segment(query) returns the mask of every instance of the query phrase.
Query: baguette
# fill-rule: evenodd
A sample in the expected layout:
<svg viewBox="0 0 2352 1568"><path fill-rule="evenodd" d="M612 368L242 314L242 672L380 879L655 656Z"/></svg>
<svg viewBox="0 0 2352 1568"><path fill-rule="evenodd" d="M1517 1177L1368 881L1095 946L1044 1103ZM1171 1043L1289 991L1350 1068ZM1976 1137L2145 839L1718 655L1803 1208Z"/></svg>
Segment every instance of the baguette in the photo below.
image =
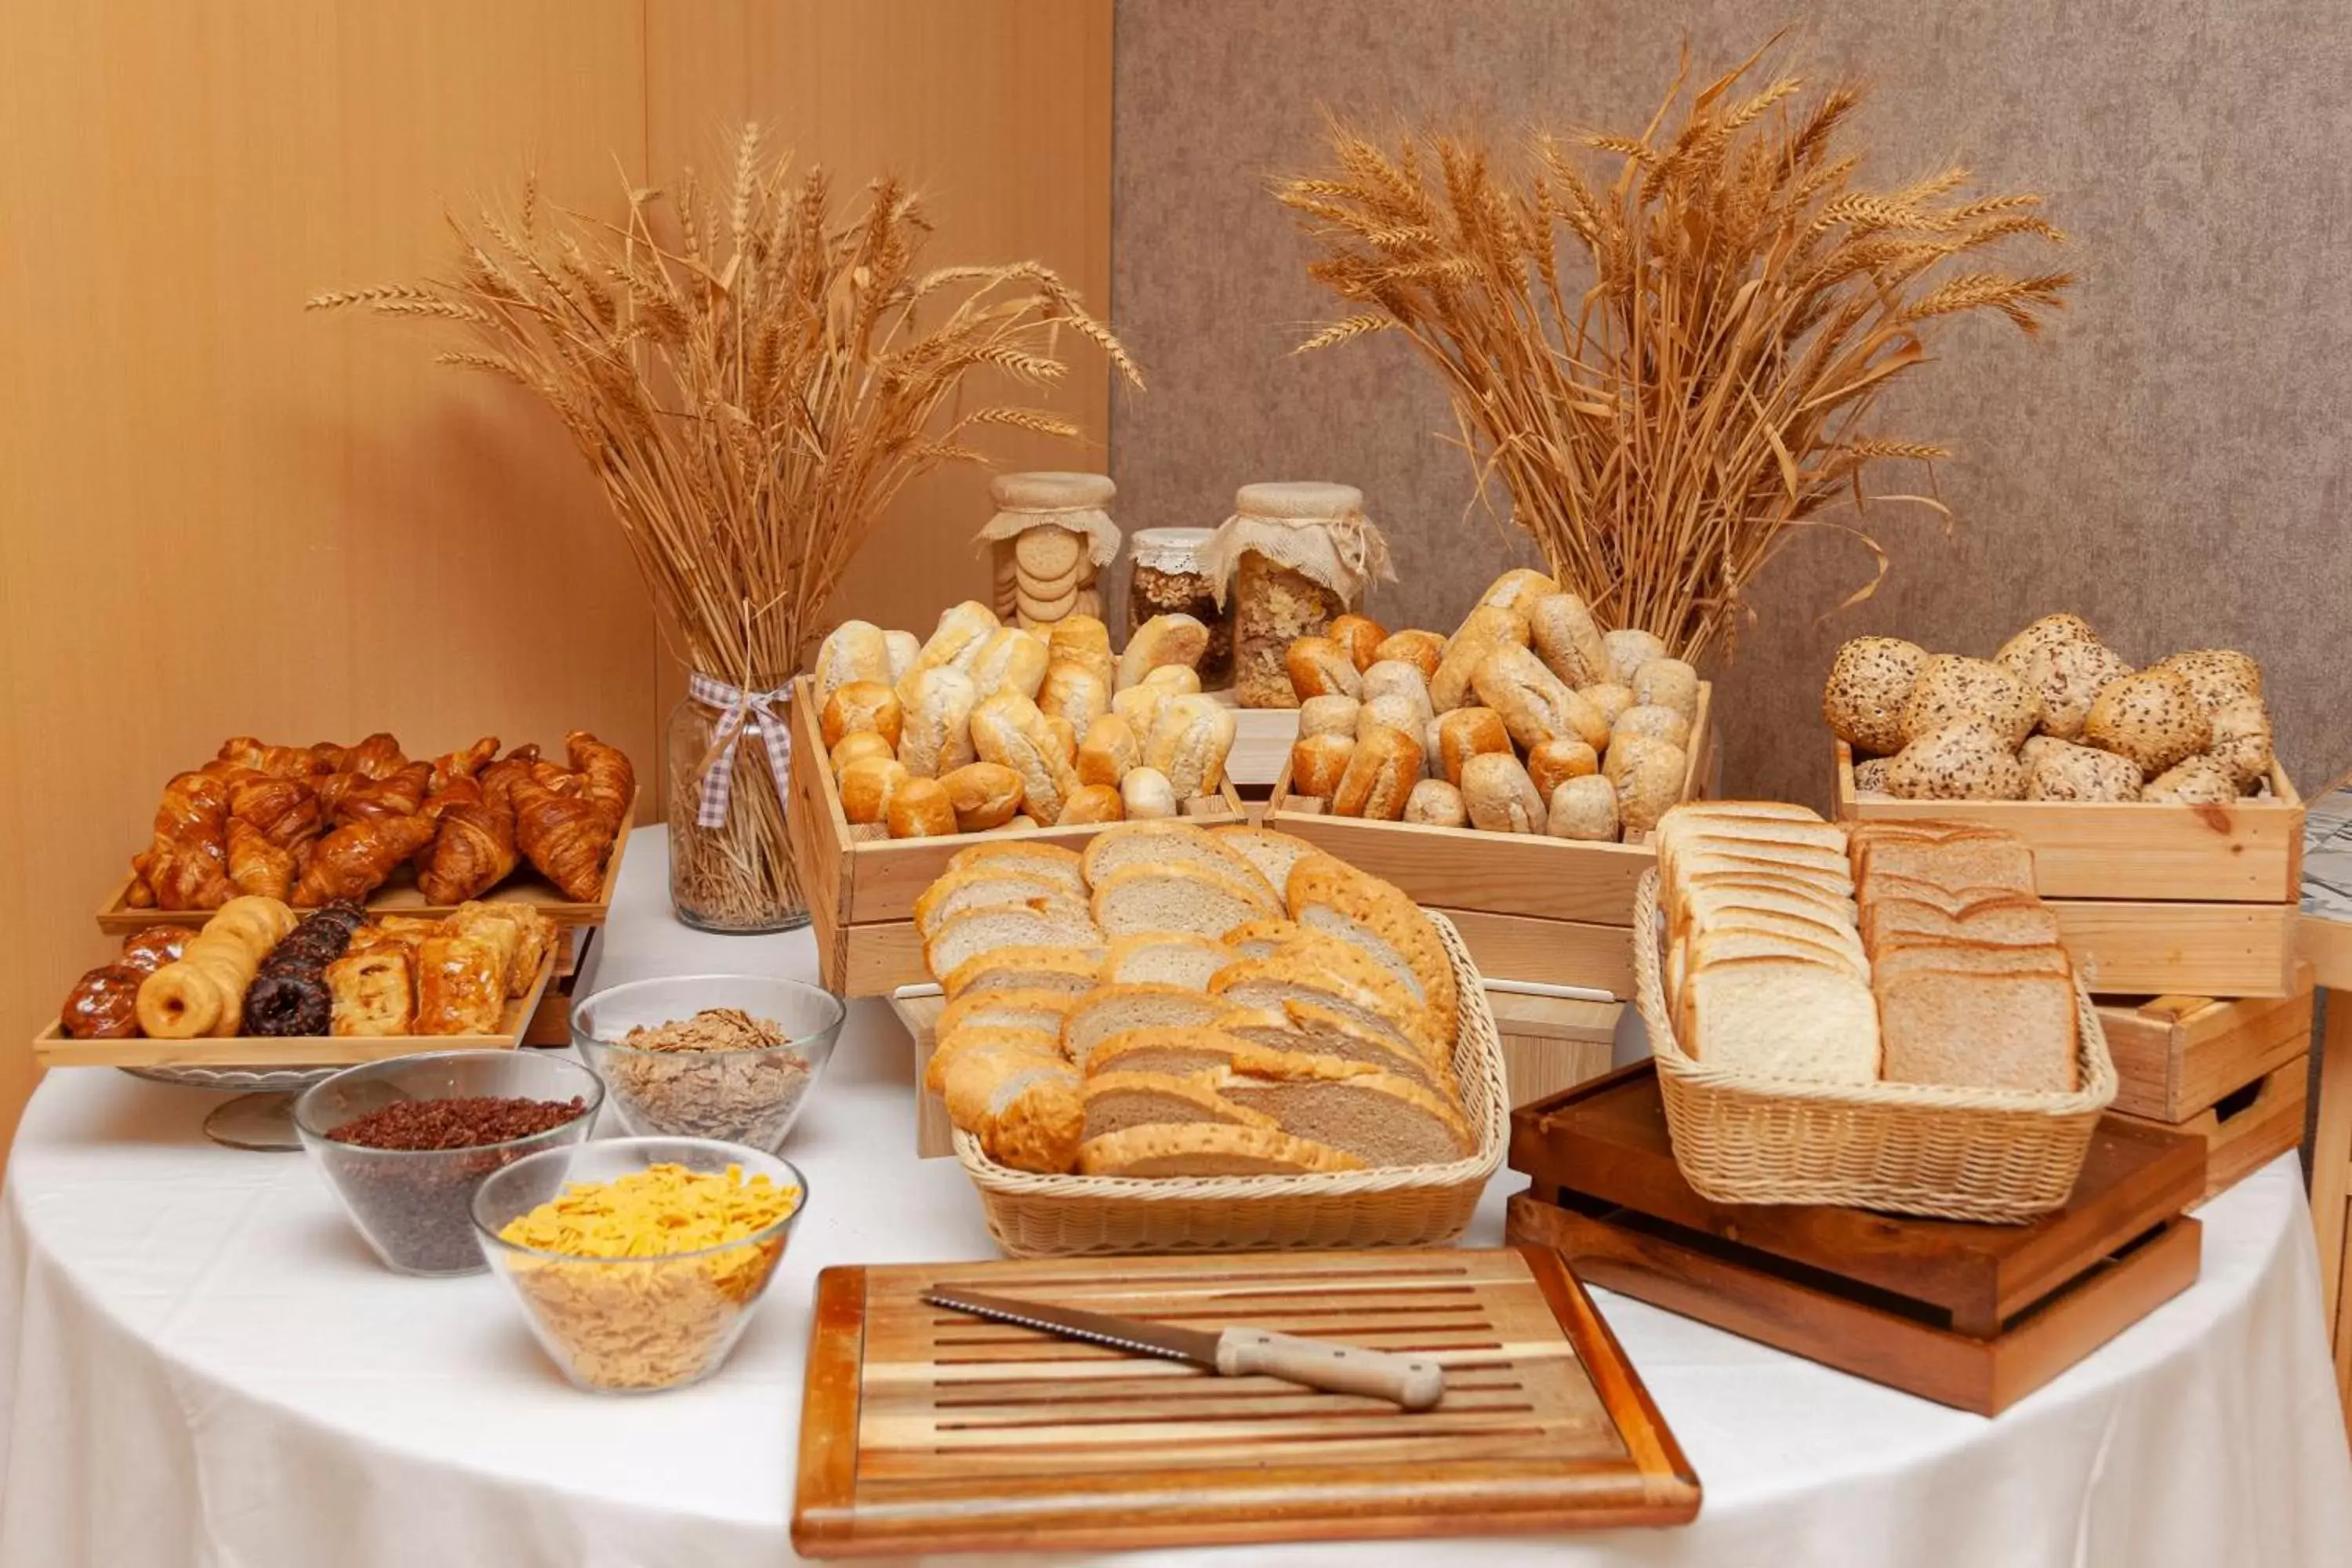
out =
<svg viewBox="0 0 2352 1568"><path fill-rule="evenodd" d="M1450 1065L1433 1060L1388 1037L1360 1027L1334 1010L1310 1002L1294 1000L1284 1003L1280 1012L1237 1012L1216 1020L1215 1027L1258 1048L1285 1055L1349 1062L1399 1076L1459 1100ZM1264 1068L1244 1057L1219 1065L1261 1072Z"/></svg>
<svg viewBox="0 0 2352 1568"><path fill-rule="evenodd" d="M1098 1047L1114 1037L1144 1029L1206 1027L1211 1020L1232 1011L1229 1004L1197 991L1175 985L1150 984L1102 984L1076 1003L1065 1019L1061 1040L1064 1050L1081 1069L1087 1069Z"/></svg>
<svg viewBox="0 0 2352 1568"><path fill-rule="evenodd" d="M1273 1114L1224 1097L1207 1076L1126 1069L1089 1073L1083 1084L1084 1137L1089 1141L1135 1127L1213 1124L1276 1129L1280 1124Z"/></svg>
<svg viewBox="0 0 2352 1568"><path fill-rule="evenodd" d="M1243 825L1209 829L1210 837L1217 844L1243 857L1253 865L1278 898L1285 898L1292 871L1303 858L1322 853L1315 845L1297 836Z"/></svg>
<svg viewBox="0 0 2352 1568"><path fill-rule="evenodd" d="M935 1038L944 1040L968 1028L1012 1029L1039 1034L1050 1044L1053 1056L1060 1058L1059 1037L1067 1015L1077 997L1070 991L1044 988L1003 988L969 991L945 1005L934 1027Z"/></svg>
<svg viewBox="0 0 2352 1568"><path fill-rule="evenodd" d="M1102 934L1090 921L1062 907L1036 908L1025 903L983 905L965 910L942 922L924 942L925 966L935 980L942 980L973 957L1002 948L1064 945L1083 952L1098 963L1103 952Z"/></svg>
<svg viewBox="0 0 2352 1568"><path fill-rule="evenodd" d="M1285 1131L1354 1156L1370 1168L1452 1163L1475 1152L1476 1140L1462 1112L1440 1095L1409 1079L1364 1068L1362 1064L1333 1062L1329 1073L1312 1080L1260 1077L1230 1071L1204 1081L1225 1102L1268 1116Z"/></svg>
<svg viewBox="0 0 2352 1568"><path fill-rule="evenodd" d="M1220 1026L1149 1026L1106 1036L1093 1045L1087 1058L1087 1077L1120 1072L1147 1072L1188 1075L1230 1068L1236 1058L1255 1049L1251 1043ZM1218 1017L1245 1025L1274 1022L1273 1015L1226 1012Z"/></svg>
<svg viewBox="0 0 2352 1568"><path fill-rule="evenodd" d="M1332 793L1331 808L1336 816L1400 821L1414 784L1419 781L1423 759L1423 748L1415 735L1379 726L1355 742L1345 769Z"/></svg>
<svg viewBox="0 0 2352 1568"><path fill-rule="evenodd" d="M1304 931L1320 931L1352 944L1382 967L1433 1014L1440 1040L1451 1042L1457 1028L1458 990L1453 969L1438 932L1420 909L1400 891L1325 853L1300 858L1286 882L1287 913Z"/></svg>

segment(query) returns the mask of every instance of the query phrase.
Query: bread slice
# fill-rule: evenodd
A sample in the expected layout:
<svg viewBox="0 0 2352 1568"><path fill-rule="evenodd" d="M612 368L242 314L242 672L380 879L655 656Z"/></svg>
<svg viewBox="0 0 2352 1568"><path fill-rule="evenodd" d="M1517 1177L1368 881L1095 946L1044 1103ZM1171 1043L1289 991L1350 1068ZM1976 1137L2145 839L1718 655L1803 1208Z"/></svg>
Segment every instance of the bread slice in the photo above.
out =
<svg viewBox="0 0 2352 1568"><path fill-rule="evenodd" d="M1816 811L1790 803L1769 801L1712 801L1682 803L1669 809L1660 822L1676 819L1685 821L1755 819L1821 824L1823 820Z"/></svg>
<svg viewBox="0 0 2352 1568"><path fill-rule="evenodd" d="M1112 1034L1095 1042L1088 1051L1085 1068L1090 1077L1117 1073L1147 1073L1182 1076L1229 1068L1238 1056L1260 1047L1239 1032L1242 1027L1281 1024L1274 1014L1238 1010L1223 1013L1209 1026L1152 1026Z"/></svg>
<svg viewBox="0 0 2352 1568"><path fill-rule="evenodd" d="M1040 1032L1058 1040L1066 1016L1077 998L1070 992L1047 989L1007 989L970 992L946 1004L935 1026L935 1038L945 1038L963 1028L972 1026L1018 1029Z"/></svg>
<svg viewBox="0 0 2352 1568"><path fill-rule="evenodd" d="M1763 956L1783 956L1830 965L1866 984L1870 977L1868 966L1859 954L1824 942L1779 932L1735 926L1704 931L1685 943L1687 965L1702 965L1735 958Z"/></svg>
<svg viewBox="0 0 2352 1568"><path fill-rule="evenodd" d="M1266 960L1243 962L1222 970L1212 981L1212 994L1224 997L1231 1005L1281 1009L1286 1003L1299 1002L1325 1007L1362 1030L1405 1047L1432 1062L1451 1062L1452 1042L1439 1037L1433 1014L1371 961L1336 939L1310 933L1293 948Z"/></svg>
<svg viewBox="0 0 2352 1568"><path fill-rule="evenodd" d="M1066 909L1040 910L1024 904L986 905L965 910L944 921L927 942L924 949L926 967L935 979L942 979L976 956L997 950L1019 946L1062 946L1087 953L1098 963L1104 952L1102 934L1093 922Z"/></svg>
<svg viewBox="0 0 2352 1568"><path fill-rule="evenodd" d="M1819 848L1844 855L1848 846L1844 828L1817 819L1728 815L1684 805L1670 808L1652 835L1663 864L1695 841L1717 842L1729 840L1751 844L1783 844Z"/></svg>
<svg viewBox="0 0 2352 1568"><path fill-rule="evenodd" d="M1779 936L1830 948L1841 953L1866 973L1867 961L1864 946L1852 927L1824 916L1793 914L1780 910L1730 905L1711 909L1706 918L1690 922L1684 940L1690 941L1715 931L1743 931Z"/></svg>
<svg viewBox="0 0 2352 1568"><path fill-rule="evenodd" d="M1355 1156L1372 1168L1449 1163L1475 1152L1475 1139L1461 1112L1444 1099L1402 1077L1363 1068L1359 1063L1331 1064L1348 1069L1305 1078L1273 1078L1234 1072L1214 1080L1224 1099L1276 1118L1283 1131Z"/></svg>
<svg viewBox="0 0 2352 1568"><path fill-rule="evenodd" d="M1458 1100L1458 1091L1450 1064L1434 1060L1388 1036L1367 1029L1331 1007L1304 1001L1286 1001L1278 1013L1268 1011L1240 1013L1217 1021L1216 1027L1269 1051L1354 1062L1408 1079L1430 1089Z"/></svg>
<svg viewBox="0 0 2352 1568"><path fill-rule="evenodd" d="M1760 1077L1868 1083L1879 1077L1880 1042L1875 1004L1871 988L1832 966L1783 957L1733 958L1696 969L1685 978L1681 1001L1681 1045L1689 1055L1708 1066Z"/></svg>
<svg viewBox="0 0 2352 1568"><path fill-rule="evenodd" d="M1158 984L1103 985L1078 1001L1066 1016L1061 1040L1071 1060L1086 1070L1095 1047L1111 1037L1138 1029L1175 1027L1198 1028L1232 1009L1232 1003L1187 988Z"/></svg>
<svg viewBox="0 0 2352 1568"><path fill-rule="evenodd" d="M1885 1078L1889 1081L1990 1089L2072 1093L2081 1088L2076 1000L2071 982L2050 974L1990 974L1915 968L1880 982L1879 1001L1885 1040Z"/></svg>
<svg viewBox="0 0 2352 1568"><path fill-rule="evenodd" d="M1858 875L1866 879L1886 876L1906 877L1950 888L2006 888L2026 895L2036 892L2032 850L2021 840L2011 837L1965 838L1934 842L1885 838L1865 842L1855 854Z"/></svg>
<svg viewBox="0 0 2352 1568"><path fill-rule="evenodd" d="M983 866L959 871L950 870L934 882L917 899L912 915L918 934L927 939L949 919L970 909L992 904L1025 904L1041 909L1053 907L1084 912L1087 900L1059 880L1032 872Z"/></svg>
<svg viewBox="0 0 2352 1568"><path fill-rule="evenodd" d="M1205 992L1210 978L1234 957L1231 950L1213 938L1188 932L1150 932L1117 937L1110 942L1103 969L1105 984L1165 984Z"/></svg>
<svg viewBox="0 0 2352 1568"><path fill-rule="evenodd" d="M1301 858L1292 870L1286 901L1292 919L1306 930L1321 931L1352 944L1378 963L1433 1012L1442 1039L1451 1040L1456 1029L1459 989L1438 931L1419 907L1392 886L1359 871L1330 855L1319 853Z"/></svg>
<svg viewBox="0 0 2352 1568"><path fill-rule="evenodd" d="M977 844L959 851L949 860L949 873L983 868L1002 871L1018 871L1046 878L1063 885L1066 890L1083 896L1086 888L1081 858L1076 852L1055 845L1016 840Z"/></svg>
<svg viewBox="0 0 2352 1568"><path fill-rule="evenodd" d="M1727 879L1696 884L1683 889L1679 904L1669 923L1677 937L1704 929L1733 910L1774 911L1848 931L1855 929L1858 919L1852 902L1832 900L1811 889L1793 889L1773 882L1747 879Z"/></svg>
<svg viewBox="0 0 2352 1568"><path fill-rule="evenodd" d="M1286 919L1252 921L1227 931L1222 940L1224 946L1241 958L1263 958L1272 956L1283 947L1297 940L1300 933L1299 927Z"/></svg>
<svg viewBox="0 0 2352 1568"><path fill-rule="evenodd" d="M1076 1165L1081 1174L1118 1177L1210 1177L1241 1175L1338 1173L1364 1168L1362 1160L1320 1144L1267 1129L1209 1125L1136 1127L1082 1143Z"/></svg>
<svg viewBox="0 0 2352 1568"><path fill-rule="evenodd" d="M1959 972L1996 973L2039 973L2066 977L2073 972L2063 949L2054 945L2012 946L1959 942L1935 937L1899 938L1873 955L1873 980L1881 982L1910 970L1931 968Z"/></svg>
<svg viewBox="0 0 2352 1568"><path fill-rule="evenodd" d="M1662 878L1677 879L1685 864L1722 859L1810 868L1840 874L1851 881L1852 868L1843 836L1833 828L1806 829L1802 824L1775 824L1788 832L1807 831L1811 837L1806 840L1792 840L1699 830L1687 831L1658 847Z"/></svg>
<svg viewBox="0 0 2352 1568"><path fill-rule="evenodd" d="M1057 1037L1035 1030L968 1026L939 1037L925 1070L925 1087L933 1092L943 1093L959 1056L982 1054L996 1058L1028 1055L1057 1062L1066 1062Z"/></svg>
<svg viewBox="0 0 2352 1568"><path fill-rule="evenodd" d="M1213 839L1249 859L1279 897L1286 897L1290 874L1298 859L1318 852L1317 846L1295 836L1258 827L1234 826L1207 830Z"/></svg>
<svg viewBox="0 0 2352 1568"><path fill-rule="evenodd" d="M950 1001L978 992L1005 990L1047 990L1076 996L1093 989L1098 982L1101 958L1087 950L1052 946L1016 946L981 952L950 973L942 983L943 992Z"/></svg>
<svg viewBox="0 0 2352 1568"><path fill-rule="evenodd" d="M2010 896L1982 900L1955 911L1927 901L1906 898L1872 899L1863 909L1864 946L1873 951L1891 936L1908 935L2015 946L2040 946L2058 943L2061 930L2055 913L2037 899Z"/></svg>
<svg viewBox="0 0 2352 1568"><path fill-rule="evenodd" d="M1247 874L1255 886L1197 864L1133 864L1110 872L1094 884L1092 912L1096 922L1110 936L1145 932L1188 931L1217 939L1236 926L1280 914L1254 869Z"/></svg>
<svg viewBox="0 0 2352 1568"><path fill-rule="evenodd" d="M1223 875L1260 894L1279 912L1280 894L1249 858L1213 837L1207 830L1179 821L1150 820L1114 826L1097 837L1083 853L1083 868L1088 886L1099 889L1108 877L1126 868L1186 865Z"/></svg>
<svg viewBox="0 0 2352 1568"><path fill-rule="evenodd" d="M1832 867L1801 864L1711 849L1688 850L1677 865L1673 885L1678 888L1706 880L1760 879L1816 889L1833 899L1850 899L1854 893L1853 872L1842 858Z"/></svg>
<svg viewBox="0 0 2352 1568"><path fill-rule="evenodd" d="M1086 1080L1082 1093L1085 1140L1091 1140L1138 1126L1178 1124L1218 1124L1273 1129L1279 1124L1272 1114L1224 1098L1215 1086L1216 1079L1207 1074L1184 1076L1142 1071L1118 1071L1096 1074Z"/></svg>
<svg viewBox="0 0 2352 1568"><path fill-rule="evenodd" d="M1956 915L1973 907L1995 901L2013 900L2021 896L2015 889L2004 887L1949 887L1915 878L1885 874L1869 874L1861 879L1858 892L1864 902L1880 902L1899 899L1925 903Z"/></svg>

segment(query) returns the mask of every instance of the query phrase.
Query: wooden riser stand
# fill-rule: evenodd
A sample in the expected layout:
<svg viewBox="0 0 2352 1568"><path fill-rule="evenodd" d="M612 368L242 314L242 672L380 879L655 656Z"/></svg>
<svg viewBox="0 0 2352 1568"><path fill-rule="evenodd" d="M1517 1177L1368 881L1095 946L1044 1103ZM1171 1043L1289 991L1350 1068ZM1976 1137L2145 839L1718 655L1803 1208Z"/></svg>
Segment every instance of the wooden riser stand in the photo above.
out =
<svg viewBox="0 0 2352 1568"><path fill-rule="evenodd" d="M2119 1079L2114 1111L2137 1122L2200 1136L2207 1143L2209 1199L2301 1142L2305 1121L2309 1054L2314 1011L2311 965L2299 964L2294 994L2284 1000L2227 1000L2168 995L2140 1001L2103 1000L2098 1009Z"/></svg>

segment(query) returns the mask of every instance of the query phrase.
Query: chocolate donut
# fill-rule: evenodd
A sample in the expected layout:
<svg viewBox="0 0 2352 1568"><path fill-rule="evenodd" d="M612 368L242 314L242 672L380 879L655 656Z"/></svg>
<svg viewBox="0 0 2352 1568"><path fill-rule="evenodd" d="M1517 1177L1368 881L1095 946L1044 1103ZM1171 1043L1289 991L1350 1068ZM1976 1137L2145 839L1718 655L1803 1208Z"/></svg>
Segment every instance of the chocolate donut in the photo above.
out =
<svg viewBox="0 0 2352 1568"><path fill-rule="evenodd" d="M136 1006L139 989L145 977L144 972L124 963L90 969L75 984L60 1013L62 1033L73 1038L117 1038L139 1036Z"/></svg>
<svg viewBox="0 0 2352 1568"><path fill-rule="evenodd" d="M329 1032L331 1020L331 995L323 980L313 975L281 973L258 974L246 993L242 1018L244 1034L256 1037L323 1036Z"/></svg>

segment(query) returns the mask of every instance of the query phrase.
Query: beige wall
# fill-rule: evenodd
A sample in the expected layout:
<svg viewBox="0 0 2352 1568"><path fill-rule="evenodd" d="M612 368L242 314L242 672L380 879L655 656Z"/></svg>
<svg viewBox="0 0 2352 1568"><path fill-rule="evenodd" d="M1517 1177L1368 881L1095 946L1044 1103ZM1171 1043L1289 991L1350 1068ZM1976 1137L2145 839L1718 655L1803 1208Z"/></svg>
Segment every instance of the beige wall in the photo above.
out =
<svg viewBox="0 0 2352 1568"><path fill-rule="evenodd" d="M1948 537L1916 510L1873 511L1895 570L1877 599L1820 627L1813 623L1870 569L1861 553L1822 538L1793 547L1756 595L1763 615L1720 685L1730 786L1819 802L1828 788L1818 685L1840 638L1883 631L1980 654L2025 618L2075 608L2137 660L2185 646L2242 646L2266 663L2284 758L2307 789L2352 765L2352 738L2337 721L2340 609L2352 584L2343 432L2352 421L2352 303L2336 277L2352 203L2352 125L2339 107L2352 47L2342 7L2296 0L2264 5L1997 3L1924 8L1822 0L1797 44L1822 79L1851 71L1876 89L1859 127L1890 183L1959 158L2001 185L2045 190L2085 276L2074 308L2039 346L1991 324L1963 324L1902 396L1903 427L1958 449L1936 478L1958 521ZM1264 182L1318 158L1318 102L1380 121L1398 116L1482 122L1510 137L1536 125L1639 127L1689 38L1701 65L1737 61L1780 14L1735 3L1658 5L1635 0L1475 0L1461 4L1124 0L1118 9L1115 287L1120 327L1156 374L1154 393L1114 411L1115 470L1126 524L1216 521L1240 481L1282 476L1360 483L1396 549L1404 581L1374 604L1382 619L1450 626L1511 551L1488 522L1462 515L1470 483L1433 380L1402 344L1378 337L1302 359L1286 351L1330 306L1303 275L1304 249Z"/></svg>
<svg viewBox="0 0 2352 1568"><path fill-rule="evenodd" d="M936 194L937 259L1045 258L1097 303L1108 292L1108 0L896 0L868 5L437 0L399 6L297 0L205 7L139 0L45 5L0 0L0 1137L31 1078L25 1042L78 973L109 951L89 917L143 840L160 784L238 731L302 740L390 727L421 752L492 731L514 742L588 725L627 747L648 775L669 690L642 593L598 497L552 420L518 391L431 365L432 334L369 318L304 315L310 291L410 278L444 261L440 213L536 165L549 198L617 216L616 165L666 174L748 113L778 124L780 142L857 180L890 163ZM964 542L985 516L985 475L956 474L906 498L845 593L842 611L920 623L985 583ZM1062 401L1100 436L1107 398L1097 360L1081 360ZM1007 460L1034 465L1045 448L1006 445Z"/></svg>

